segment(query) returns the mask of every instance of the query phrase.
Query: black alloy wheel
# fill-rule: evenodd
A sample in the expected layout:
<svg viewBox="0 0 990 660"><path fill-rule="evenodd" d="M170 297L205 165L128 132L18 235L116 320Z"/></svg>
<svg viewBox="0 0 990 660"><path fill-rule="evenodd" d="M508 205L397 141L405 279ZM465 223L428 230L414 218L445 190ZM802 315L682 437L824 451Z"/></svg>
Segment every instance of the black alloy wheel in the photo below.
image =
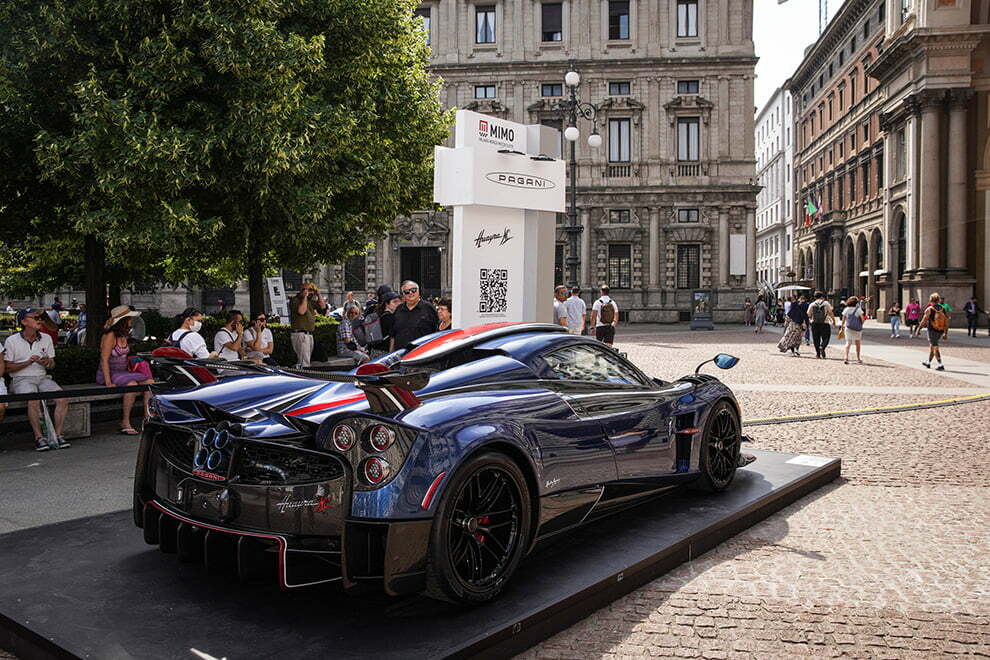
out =
<svg viewBox="0 0 990 660"><path fill-rule="evenodd" d="M478 604L489 601L499 593L514 572L527 547L531 514L530 492L520 468L504 454L485 453L469 459L458 471L445 490L432 530L428 573L428 595L457 603Z"/></svg>
<svg viewBox="0 0 990 660"><path fill-rule="evenodd" d="M741 434L741 426L734 406L727 401L720 401L710 412L706 425L699 459L702 476L699 484L708 491L717 492L725 490L731 483L735 476L740 452Z"/></svg>

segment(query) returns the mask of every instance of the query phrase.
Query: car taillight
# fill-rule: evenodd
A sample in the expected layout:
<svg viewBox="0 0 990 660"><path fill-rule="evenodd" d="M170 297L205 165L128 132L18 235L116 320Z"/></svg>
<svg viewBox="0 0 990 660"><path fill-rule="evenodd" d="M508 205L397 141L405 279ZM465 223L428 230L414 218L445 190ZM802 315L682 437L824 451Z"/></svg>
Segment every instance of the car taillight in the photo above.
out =
<svg viewBox="0 0 990 660"><path fill-rule="evenodd" d="M362 473L366 482L370 485L376 485L381 483L387 479L390 473L390 466L385 460L378 457L372 457L365 460L362 466Z"/></svg>
<svg viewBox="0 0 990 660"><path fill-rule="evenodd" d="M390 427L379 424L372 427L369 433L368 440L371 446L375 451L382 452L386 450L392 445L395 440L395 433Z"/></svg>
<svg viewBox="0 0 990 660"><path fill-rule="evenodd" d="M340 424L333 428L332 436L332 440L335 447L341 451L347 451L353 447L357 439L357 435L353 428L345 424Z"/></svg>

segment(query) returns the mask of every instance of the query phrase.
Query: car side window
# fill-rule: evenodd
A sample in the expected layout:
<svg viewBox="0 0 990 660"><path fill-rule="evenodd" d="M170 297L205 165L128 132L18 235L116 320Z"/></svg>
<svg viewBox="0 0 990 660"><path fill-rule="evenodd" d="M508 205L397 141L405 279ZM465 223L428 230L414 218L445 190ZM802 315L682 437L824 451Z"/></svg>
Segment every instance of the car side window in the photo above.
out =
<svg viewBox="0 0 990 660"><path fill-rule="evenodd" d="M544 360L557 378L568 380L641 386L645 384L640 376L623 363L621 359L602 348L578 344L559 349L544 356Z"/></svg>

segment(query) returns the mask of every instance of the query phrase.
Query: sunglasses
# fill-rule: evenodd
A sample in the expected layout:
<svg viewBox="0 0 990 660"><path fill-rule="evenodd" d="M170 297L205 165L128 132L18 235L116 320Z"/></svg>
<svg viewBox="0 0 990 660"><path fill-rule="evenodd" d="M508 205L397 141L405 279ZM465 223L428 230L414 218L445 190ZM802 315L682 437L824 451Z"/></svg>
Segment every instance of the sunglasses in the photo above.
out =
<svg viewBox="0 0 990 660"><path fill-rule="evenodd" d="M257 322L266 322L266 318L262 317L254 319Z"/></svg>
<svg viewBox="0 0 990 660"><path fill-rule="evenodd" d="M409 289L404 289L400 292L404 295L409 295L418 292L418 288L411 288Z"/></svg>
<svg viewBox="0 0 990 660"><path fill-rule="evenodd" d="M28 315L22 318L26 319L41 320L41 317L38 315Z"/></svg>

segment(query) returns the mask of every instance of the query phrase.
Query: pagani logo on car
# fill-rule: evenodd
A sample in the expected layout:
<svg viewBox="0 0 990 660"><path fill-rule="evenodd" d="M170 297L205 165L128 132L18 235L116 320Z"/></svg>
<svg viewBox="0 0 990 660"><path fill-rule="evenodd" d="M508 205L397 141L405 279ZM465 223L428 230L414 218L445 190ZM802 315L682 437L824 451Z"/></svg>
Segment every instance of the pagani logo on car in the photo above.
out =
<svg viewBox="0 0 990 660"><path fill-rule="evenodd" d="M487 245L497 241L497 245L502 246L514 237L510 234L510 229L506 227L501 233L486 234L484 229L482 229L474 240L476 247L480 249L483 245Z"/></svg>
<svg viewBox="0 0 990 660"><path fill-rule="evenodd" d="M327 495L314 499L294 499L291 495L287 495L275 505L279 512L283 514L287 511L304 508L311 508L318 513L323 512L335 507L337 504L331 496Z"/></svg>
<svg viewBox="0 0 990 660"><path fill-rule="evenodd" d="M554 479L546 481L545 486L545 488L549 489L554 487L560 483L560 478L554 478Z"/></svg>
<svg viewBox="0 0 990 660"><path fill-rule="evenodd" d="M509 172L492 172L485 175L487 180L497 184L517 188L536 190L547 190L555 188L556 184L551 180L536 176Z"/></svg>

